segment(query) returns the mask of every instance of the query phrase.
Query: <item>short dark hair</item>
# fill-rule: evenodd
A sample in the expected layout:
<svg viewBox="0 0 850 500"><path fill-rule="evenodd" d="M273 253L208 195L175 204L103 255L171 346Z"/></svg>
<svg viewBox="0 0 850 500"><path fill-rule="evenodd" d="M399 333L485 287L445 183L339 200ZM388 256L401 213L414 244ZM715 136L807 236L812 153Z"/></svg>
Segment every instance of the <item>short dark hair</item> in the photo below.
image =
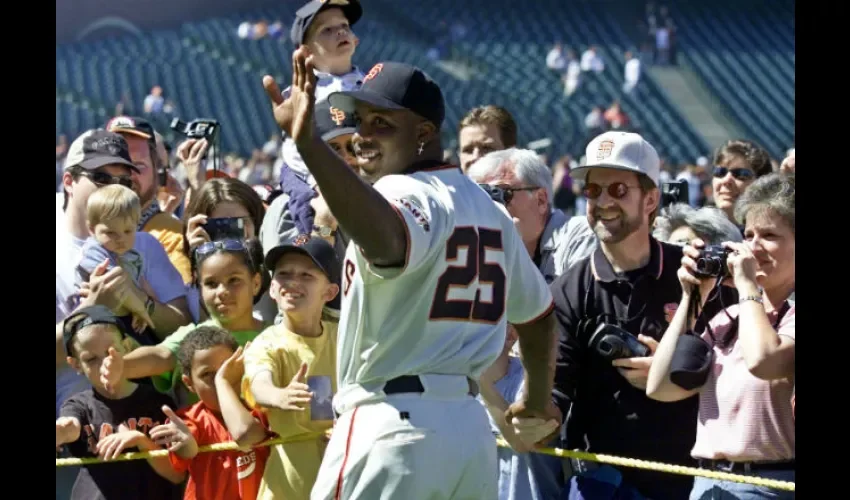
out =
<svg viewBox="0 0 850 500"><path fill-rule="evenodd" d="M79 179L85 171L85 169L79 165L75 165L64 170L69 173L74 181L80 180ZM64 199L63 204L63 211L67 209L67 207L69 200L68 192L62 185Z"/></svg>
<svg viewBox="0 0 850 500"><path fill-rule="evenodd" d="M177 353L177 358L184 375L191 376L192 361L196 352L202 350L210 349L216 346L225 346L236 352L238 347L238 343L230 332L218 326L199 326L187 335L180 344Z"/></svg>
<svg viewBox="0 0 850 500"><path fill-rule="evenodd" d="M730 155L742 157L753 171L757 178L772 173L773 171L770 155L765 149L752 141L740 139L729 140L716 151L714 158L714 165L721 165L728 160Z"/></svg>

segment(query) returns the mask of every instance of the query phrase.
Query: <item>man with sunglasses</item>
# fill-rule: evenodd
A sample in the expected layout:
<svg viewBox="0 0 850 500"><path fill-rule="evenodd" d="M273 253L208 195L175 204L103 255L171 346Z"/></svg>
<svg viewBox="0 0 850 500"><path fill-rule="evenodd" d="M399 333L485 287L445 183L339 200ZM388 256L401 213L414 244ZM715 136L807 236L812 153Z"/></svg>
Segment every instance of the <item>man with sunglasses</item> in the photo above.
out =
<svg viewBox="0 0 850 500"><path fill-rule="evenodd" d="M467 175L489 193L494 200L504 205L511 216L528 252L548 283L565 272L571 265L590 254L596 245L596 238L584 217L569 217L552 205L552 172L535 151L513 148L488 153L470 166Z"/></svg>
<svg viewBox="0 0 850 500"><path fill-rule="evenodd" d="M586 164L569 172L573 178L584 182L583 195L588 199L587 220L598 239L598 246L590 256L578 262L551 284L560 339L553 398L567 422L563 429L567 448L685 465L691 463L690 449L695 439L696 397L676 403L657 403L645 396L645 385L653 354L682 293L676 274L682 257L682 247L656 241L650 233L660 200L659 183L660 161L655 149L638 134L613 131L598 136L589 143L586 152ZM658 500L688 498L693 478L629 468L610 470L598 469L591 463L578 463L571 487L587 482L604 481L613 477L624 489L635 488L646 497ZM591 337L602 324L617 326L649 348L649 355L610 360L591 345ZM520 429L526 424L521 418L517 423Z"/></svg>
<svg viewBox="0 0 850 500"><path fill-rule="evenodd" d="M90 195L99 187L111 184L119 184L132 187L131 175L139 169L131 160L128 144L120 135L98 129L85 132L71 144L65 161L62 182L63 193L57 193L56 229L56 412L67 398L87 387L87 381L66 365L62 331L63 320L79 307L82 299L75 285L76 268L81 256L81 249L89 233L86 220L86 208ZM185 291L181 277L171 264L161 245L155 239L137 239L136 248L162 278L151 282L159 300L149 302L159 319L157 332L164 336L171 332L167 330L169 322L186 324L189 317L176 312L186 308ZM116 306L115 297L121 294L123 270L116 268L98 276L85 303L89 305L99 304ZM68 492L76 474L68 468L59 468L57 472L57 485L66 483ZM133 285L130 291L138 288Z"/></svg>

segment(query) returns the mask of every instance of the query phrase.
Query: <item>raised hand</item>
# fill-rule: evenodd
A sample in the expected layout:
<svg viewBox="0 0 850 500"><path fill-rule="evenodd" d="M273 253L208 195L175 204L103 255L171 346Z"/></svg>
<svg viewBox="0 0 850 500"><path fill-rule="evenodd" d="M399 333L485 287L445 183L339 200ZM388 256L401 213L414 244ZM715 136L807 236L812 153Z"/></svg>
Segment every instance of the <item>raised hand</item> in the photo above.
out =
<svg viewBox="0 0 850 500"><path fill-rule="evenodd" d="M292 62L293 70L292 85L288 96L285 100L278 86L270 75L263 76L263 86L271 102L275 120L282 130L295 141L296 145L309 144L313 137L313 114L315 102L316 77L310 52L305 46L301 46L293 54Z"/></svg>
<svg viewBox="0 0 850 500"><path fill-rule="evenodd" d="M250 342L243 347L241 345L220 367L216 375L216 378L220 378L227 382L232 387L238 388L244 373L244 350L250 346Z"/></svg>
<svg viewBox="0 0 850 500"><path fill-rule="evenodd" d="M124 365L123 355L113 347L108 348L108 355L104 360L100 368L100 380L107 392L114 394L122 377Z"/></svg>
<svg viewBox="0 0 850 500"><path fill-rule="evenodd" d="M156 444L173 452L191 442L194 438L190 430L184 421L178 416L174 412L169 406L166 405L161 408L163 412L169 420L169 422L155 427L150 431L150 437Z"/></svg>
<svg viewBox="0 0 850 500"><path fill-rule="evenodd" d="M308 370L308 363L302 363L301 367L287 387L282 389L282 394L277 406L281 410L304 411L306 405L310 403L313 395L309 391L309 387L306 383L306 374Z"/></svg>

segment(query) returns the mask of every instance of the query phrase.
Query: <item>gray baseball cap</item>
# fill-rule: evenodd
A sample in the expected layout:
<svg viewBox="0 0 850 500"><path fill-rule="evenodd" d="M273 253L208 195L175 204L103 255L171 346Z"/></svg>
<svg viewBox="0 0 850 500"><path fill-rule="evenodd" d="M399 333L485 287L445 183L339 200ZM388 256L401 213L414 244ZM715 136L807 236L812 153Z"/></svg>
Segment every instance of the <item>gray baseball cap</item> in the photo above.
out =
<svg viewBox="0 0 850 500"><path fill-rule="evenodd" d="M589 143L586 149L586 163L570 171L570 175L573 179L584 181L590 168L608 168L633 172L645 175L652 180L655 185L659 187L660 165L660 159L654 147L638 134L634 133L615 131L609 131L598 136Z"/></svg>
<svg viewBox="0 0 850 500"><path fill-rule="evenodd" d="M129 147L125 139L119 134L101 129L92 129L85 132L72 142L68 150L64 165L65 170L75 166L79 166L86 170L92 171L107 165L124 165L136 172L140 171L130 158Z"/></svg>

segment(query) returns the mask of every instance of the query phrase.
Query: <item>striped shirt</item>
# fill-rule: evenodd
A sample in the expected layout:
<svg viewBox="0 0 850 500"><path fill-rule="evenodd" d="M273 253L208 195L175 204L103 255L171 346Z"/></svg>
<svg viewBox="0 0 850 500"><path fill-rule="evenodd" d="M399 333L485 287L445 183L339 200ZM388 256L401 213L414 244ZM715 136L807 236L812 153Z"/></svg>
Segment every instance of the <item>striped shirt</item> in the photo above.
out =
<svg viewBox="0 0 850 500"><path fill-rule="evenodd" d="M740 345L736 341L726 349L714 348L715 360L713 370L699 397L699 412L696 441L692 451L692 457L706 459L722 459L739 462L750 461L762 462L791 460L795 459L795 427L791 403L793 380L781 379L768 381L757 378L748 371ZM791 305L781 321L777 330L779 335L795 339L795 306ZM715 338L722 338L730 329L731 321L722 310L710 322ZM726 309L732 318L736 318L740 312L737 304ZM778 310L767 314L771 323L775 323ZM711 341L707 332L702 335L707 341Z"/></svg>

